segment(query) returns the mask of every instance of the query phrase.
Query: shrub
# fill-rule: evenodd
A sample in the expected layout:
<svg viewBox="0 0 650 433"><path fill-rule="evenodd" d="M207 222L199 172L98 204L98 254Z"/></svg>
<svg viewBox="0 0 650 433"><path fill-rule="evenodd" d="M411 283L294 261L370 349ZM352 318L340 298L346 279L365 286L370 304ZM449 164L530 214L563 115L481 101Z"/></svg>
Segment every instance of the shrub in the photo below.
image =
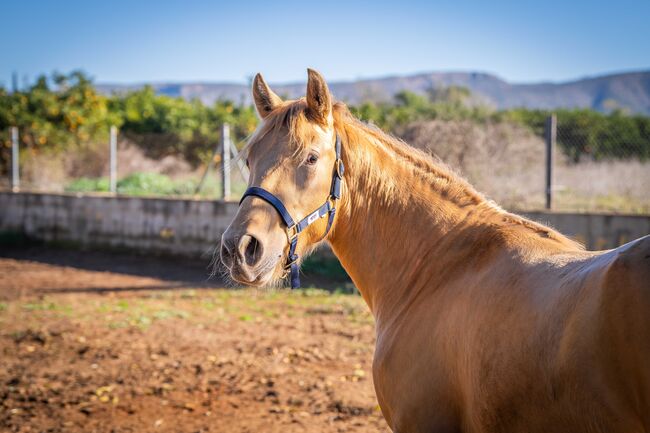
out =
<svg viewBox="0 0 650 433"><path fill-rule="evenodd" d="M153 173L135 173L122 179L117 182L117 190L118 194L133 195L193 195L197 184L192 180L173 180L169 177L161 174ZM109 192L109 180L104 177L100 178L81 178L74 181L65 187L66 192Z"/></svg>

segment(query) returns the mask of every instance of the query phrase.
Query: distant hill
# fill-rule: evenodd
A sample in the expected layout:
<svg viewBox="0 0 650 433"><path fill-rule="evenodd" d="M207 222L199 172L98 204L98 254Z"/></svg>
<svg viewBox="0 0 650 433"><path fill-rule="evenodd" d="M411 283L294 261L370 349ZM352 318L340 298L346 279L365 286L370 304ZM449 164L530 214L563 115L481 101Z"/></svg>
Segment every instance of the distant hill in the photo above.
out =
<svg viewBox="0 0 650 433"><path fill-rule="evenodd" d="M509 83L494 75L477 72L442 72L338 82L330 82L330 88L337 99L353 104L357 104L363 101L390 101L395 94L404 89L421 94L432 88L455 85L467 87L477 99L487 104L500 109L519 107L547 109L556 108L591 108L598 111L609 111L615 108L620 108L630 112L650 115L650 71L604 75L557 83L546 82L542 83L520 84ZM156 83L152 84L158 93L190 99L197 98L208 104L220 99L226 99L238 102L250 103L250 90L248 85L232 83L198 83ZM305 83L271 85L280 96L294 98L304 95ZM139 88L143 85L121 85L101 84L97 87L104 93L121 92Z"/></svg>

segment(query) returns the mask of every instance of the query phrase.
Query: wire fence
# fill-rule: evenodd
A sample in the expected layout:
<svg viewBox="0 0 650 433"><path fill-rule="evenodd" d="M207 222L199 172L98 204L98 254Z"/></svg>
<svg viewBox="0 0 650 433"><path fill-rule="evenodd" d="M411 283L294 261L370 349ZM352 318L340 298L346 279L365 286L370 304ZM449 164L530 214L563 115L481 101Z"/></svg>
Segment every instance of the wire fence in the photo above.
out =
<svg viewBox="0 0 650 433"><path fill-rule="evenodd" d="M552 208L559 210L576 210L581 211L598 210L641 213L650 213L650 129L644 128L645 124L635 124L635 121L645 118L620 117L618 122L609 124L603 123L588 127L573 120L558 118L555 132L557 149L552 180L553 197Z"/></svg>
<svg viewBox="0 0 650 433"><path fill-rule="evenodd" d="M223 124L217 138L200 144L200 148L204 155L195 161L189 161L177 150L188 144L173 134L161 133L134 134L121 132L114 128L104 138L90 142L66 143L64 151L52 143L47 147L33 146L30 131L18 131L16 127L0 134L3 153L0 158L4 163L1 170L0 189L19 191L59 192L79 193L94 192L126 195L175 196L186 196L217 199L236 199L245 190L248 179L248 170L238 151L243 145L242 140L231 136L229 124Z"/></svg>
<svg viewBox="0 0 650 433"><path fill-rule="evenodd" d="M564 211L596 211L638 213L650 213L650 130L632 124L629 128L594 127L560 117L536 131L506 122L484 123L436 120L416 123L407 128L402 138L413 145L435 154L458 171L487 196L509 209L524 210L547 208ZM208 140L198 134L181 142L176 135L163 133L147 134L122 133L114 129L101 140L68 144L63 151L55 145L38 146L39 137L27 130L19 131L14 128L0 132L1 189L80 193L94 192L140 195L173 195L236 200L246 188L248 173L245 163L239 156L244 137L231 137L229 125L225 124L216 136ZM184 155L198 155L194 161Z"/></svg>

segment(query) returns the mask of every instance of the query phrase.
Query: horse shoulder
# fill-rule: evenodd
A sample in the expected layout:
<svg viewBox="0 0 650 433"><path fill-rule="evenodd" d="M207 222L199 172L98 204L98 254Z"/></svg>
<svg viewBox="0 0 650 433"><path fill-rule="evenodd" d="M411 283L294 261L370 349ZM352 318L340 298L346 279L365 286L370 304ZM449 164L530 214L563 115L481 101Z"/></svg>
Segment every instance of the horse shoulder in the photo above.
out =
<svg viewBox="0 0 650 433"><path fill-rule="evenodd" d="M393 431L412 432L424 431L455 432L459 431L458 403L454 398L453 386L450 382L450 370L443 360L444 356L439 349L439 342L435 342L436 327L441 323L437 321L431 321L421 317L417 319L411 314L407 314L385 326L378 322L377 331L377 340L373 362L373 380L378 400L386 421Z"/></svg>

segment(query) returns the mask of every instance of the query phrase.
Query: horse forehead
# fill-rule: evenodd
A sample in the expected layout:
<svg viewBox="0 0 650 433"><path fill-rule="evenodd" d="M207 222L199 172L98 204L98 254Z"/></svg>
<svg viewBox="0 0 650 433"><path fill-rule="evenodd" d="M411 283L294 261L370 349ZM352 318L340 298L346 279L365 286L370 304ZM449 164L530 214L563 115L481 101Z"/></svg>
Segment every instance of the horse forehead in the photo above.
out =
<svg viewBox="0 0 650 433"><path fill-rule="evenodd" d="M324 151L329 147L333 147L333 126L314 123L305 119L300 122L291 122L288 118L282 123L273 120L267 120L264 122L271 122L271 126L263 124L257 132L253 134L249 143L248 155L265 160L272 160L275 158L285 156L294 156L307 146L312 146Z"/></svg>
<svg viewBox="0 0 650 433"><path fill-rule="evenodd" d="M286 153L290 152L289 138L287 134L275 134L271 131L263 136L256 139L251 140L248 151L248 157L256 158L260 161L272 161Z"/></svg>

